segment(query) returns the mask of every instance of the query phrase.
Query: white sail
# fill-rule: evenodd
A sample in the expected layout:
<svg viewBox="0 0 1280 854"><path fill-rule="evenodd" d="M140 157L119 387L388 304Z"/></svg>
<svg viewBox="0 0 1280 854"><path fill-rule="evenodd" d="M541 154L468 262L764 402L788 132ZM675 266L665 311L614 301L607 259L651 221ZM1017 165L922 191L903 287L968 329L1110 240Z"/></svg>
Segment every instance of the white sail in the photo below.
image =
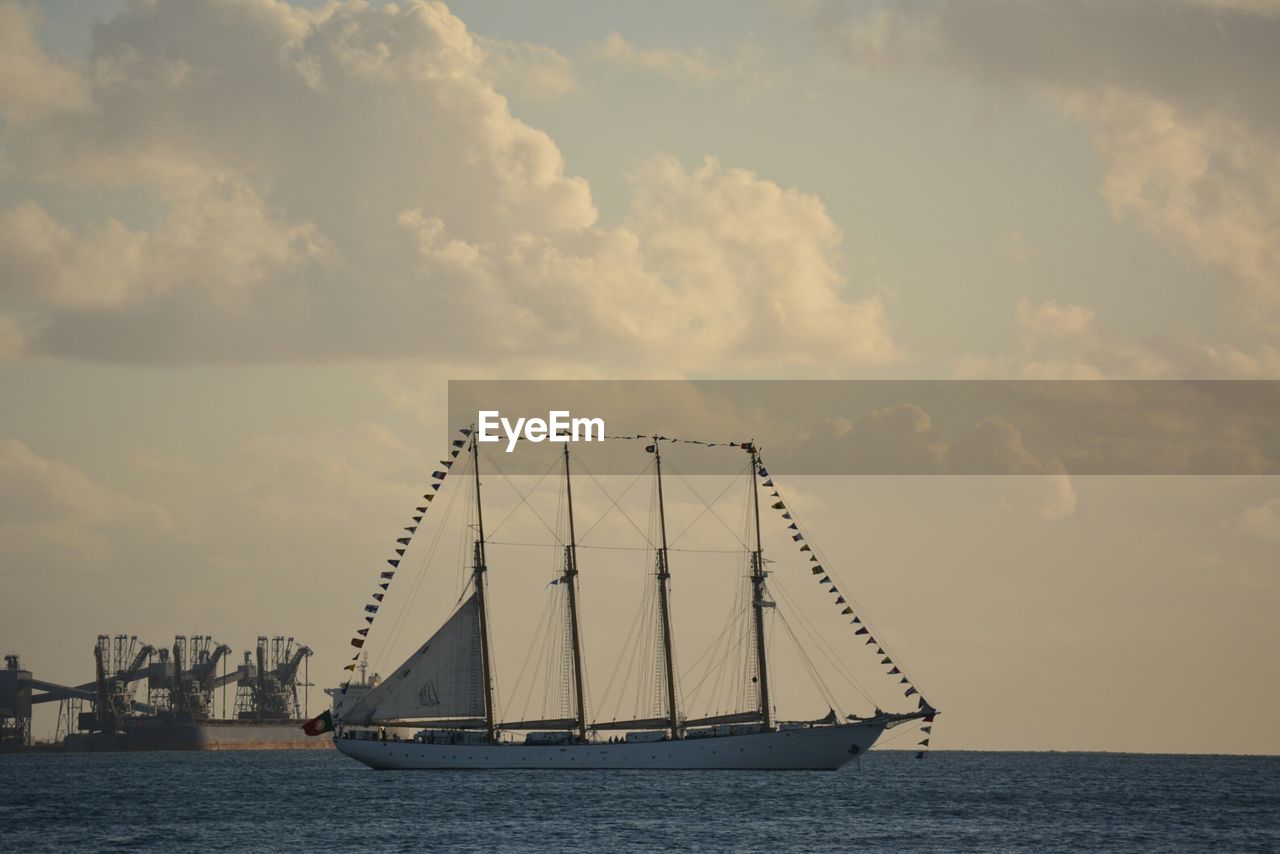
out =
<svg viewBox="0 0 1280 854"><path fill-rule="evenodd" d="M477 597L473 593L427 642L412 655L389 677L359 700L343 717L344 723L357 725L399 720L418 720L430 718L483 718L485 714L481 642Z"/></svg>

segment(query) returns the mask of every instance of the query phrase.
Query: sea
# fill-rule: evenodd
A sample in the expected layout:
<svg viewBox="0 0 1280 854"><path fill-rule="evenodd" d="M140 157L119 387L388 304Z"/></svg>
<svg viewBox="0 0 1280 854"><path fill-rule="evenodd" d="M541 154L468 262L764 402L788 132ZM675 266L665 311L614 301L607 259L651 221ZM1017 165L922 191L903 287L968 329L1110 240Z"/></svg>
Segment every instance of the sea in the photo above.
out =
<svg viewBox="0 0 1280 854"><path fill-rule="evenodd" d="M921 760L908 751L875 751L837 772L477 771L374 771L331 751L0 755L0 851L67 851L769 851L1280 851L1280 757L933 751Z"/></svg>

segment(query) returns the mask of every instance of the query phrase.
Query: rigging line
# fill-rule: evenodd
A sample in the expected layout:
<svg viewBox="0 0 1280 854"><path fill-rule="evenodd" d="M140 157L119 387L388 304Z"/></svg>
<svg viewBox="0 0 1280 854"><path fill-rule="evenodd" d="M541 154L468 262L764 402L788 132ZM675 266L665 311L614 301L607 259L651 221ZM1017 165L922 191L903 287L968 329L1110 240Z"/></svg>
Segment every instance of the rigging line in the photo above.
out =
<svg viewBox="0 0 1280 854"><path fill-rule="evenodd" d="M562 550L562 546L555 543L544 543L505 541L497 541L486 538L486 545L492 545L537 548L549 548L558 551ZM714 554L741 554L741 549L669 548L668 552ZM578 549L587 549L622 551L651 551L648 546L621 546L585 545L578 543Z"/></svg>
<svg viewBox="0 0 1280 854"><path fill-rule="evenodd" d="M555 648L559 645L562 623L555 619L560 610L558 606L559 590L551 599L551 610L542 642L542 659L536 666L534 677L530 679L528 699L532 699L532 694L535 686L540 680L536 678L538 672L542 672L542 679L543 689L541 699L540 714L545 717L549 704L547 685L551 680L554 661Z"/></svg>
<svg viewBox="0 0 1280 854"><path fill-rule="evenodd" d="M650 536L637 525L621 507L619 503L645 474L653 463L648 463L615 500L611 494L599 481L580 458L577 464L579 469L588 475L599 490L610 500L611 506L578 539L578 547L584 547L583 542L600 523L615 509L623 516L642 537L649 548L654 548L655 544Z"/></svg>
<svg viewBox="0 0 1280 854"><path fill-rule="evenodd" d="M718 677L714 688L718 689L726 668L722 667L724 663L732 655L739 651L745 637L749 636L750 630L749 627L734 634L732 643L726 645L725 653L712 665L708 667L701 679L688 691L684 692L689 698L691 702L699 696L700 689L705 682L714 675ZM711 696L715 697L717 692L712 690Z"/></svg>
<svg viewBox="0 0 1280 854"><path fill-rule="evenodd" d="M643 611L636 646L631 651L619 700L621 710L622 696L633 669L638 669L631 709L632 712L644 712L646 717L656 703L652 695L653 688L651 682L657 669L657 653L655 649L656 634L656 596L651 584L645 584L642 593L642 603Z"/></svg>
<svg viewBox="0 0 1280 854"><path fill-rule="evenodd" d="M737 484L737 479L732 479L710 503L705 502L684 476L669 463L668 465L691 492L704 503L704 509L670 542L674 543L678 541L693 528L702 517L709 511L714 513L712 506L720 501L727 492ZM736 533L731 531L745 549L746 543ZM746 469L745 467L737 476L741 475ZM722 525L728 526L721 520Z"/></svg>
<svg viewBox="0 0 1280 854"><path fill-rule="evenodd" d="M739 608L737 599L735 599L728 616L720 632L704 650L690 665L688 669L684 674L685 678L692 678L697 668L708 655L732 628L745 609Z"/></svg>
<svg viewBox="0 0 1280 854"><path fill-rule="evenodd" d="M799 616L801 626L819 651L836 672L869 703L874 706L878 705L838 653L822 636L816 625L807 616L787 591L780 584L775 590L786 602L789 609Z"/></svg>
<svg viewBox="0 0 1280 854"><path fill-rule="evenodd" d="M805 541L810 547L814 556L818 558L826 574L831 577L850 604L857 612L862 622L877 639L877 644L885 650L902 672L915 685L916 681L908 673L906 668L901 664L889 645L880 639L879 632L866 616L865 609L852 592L852 588L846 589L843 579L829 563L824 554L816 544L808 538L806 531L808 527L800 524L799 515L791 505L787 504L787 511L792 515L792 520L806 537Z"/></svg>
<svg viewBox="0 0 1280 854"><path fill-rule="evenodd" d="M530 642L527 648L525 657L517 673L517 677L512 689L512 697L518 697L526 674L530 658L537 644ZM544 622L548 619L548 615L550 611L550 599L544 605L538 622L535 628L533 638L537 639L541 634ZM521 718L525 716L529 697L527 695L522 710ZM531 695L531 690L527 693Z"/></svg>
<svg viewBox="0 0 1280 854"><path fill-rule="evenodd" d="M452 490L446 502L443 517L436 526L426 554L419 563L417 572L404 605L393 624L388 642L382 647L374 663L374 674L381 667L390 651L395 648L408 615L421 587L423 581L428 573L429 566L456 503L457 490Z"/></svg>
<svg viewBox="0 0 1280 854"><path fill-rule="evenodd" d="M691 690L688 696L690 703L694 703L701 694L701 687L714 672L716 676L709 695L716 702L722 703L723 696L720 690L727 670L736 684L741 675L737 665L745 663L736 660L733 667L724 666L724 662L739 651L741 644L732 642L730 633L738 626L746 611L740 587L736 592L720 633L709 647L687 670L683 677L691 679L695 676L700 662L710 654L720 648L721 641L724 641L724 653L714 660L722 666L715 669L709 664L706 671ZM723 709L716 707L717 713Z"/></svg>
<svg viewBox="0 0 1280 854"><path fill-rule="evenodd" d="M668 462L667 467L674 473L690 492L704 504L704 509L697 518L708 512L739 542L743 549L751 548L738 535L736 531L731 527L716 513L711 504L707 503L682 473L672 463ZM716 500L731 488L738 483L732 480L719 495ZM679 536L683 536L692 527L692 523ZM746 471L748 467L744 467L739 476Z"/></svg>
<svg viewBox="0 0 1280 854"><path fill-rule="evenodd" d="M851 587L846 587L843 579L828 562L822 551L805 535L805 540L827 575L833 579L841 593L855 610L862 623L876 639L878 646L884 649L895 665L923 698L924 694L917 681L908 671L890 645L881 638L880 633L866 616L866 610L853 594ZM801 525L798 515L791 505L787 504L787 509L802 535L808 527Z"/></svg>
<svg viewBox="0 0 1280 854"><path fill-rule="evenodd" d="M801 626L827 661L846 682L863 696L869 703L876 705L873 699L840 654L826 639L816 625L783 586L779 585L775 590L786 602L788 609L799 617Z"/></svg>
<svg viewBox="0 0 1280 854"><path fill-rule="evenodd" d="M708 655L715 651L737 622L742 613L737 607L736 600L720 632L689 667L683 675L685 679L692 679L699 666ZM710 674L712 668L709 666L703 676L695 685L690 696L691 701L696 694L698 688ZM724 659L715 659L719 662Z"/></svg>
<svg viewBox="0 0 1280 854"><path fill-rule="evenodd" d="M773 623L776 622L776 606L769 616L769 633L767 639L769 659L776 661L774 651L777 643L776 634L772 630ZM776 695L771 698L771 710L776 721L778 707L778 703Z"/></svg>
<svg viewBox="0 0 1280 854"><path fill-rule="evenodd" d="M527 493L522 493L507 474L499 467L495 460L486 456L486 460L520 498L520 503L516 505L492 531L486 533L490 535L494 533L499 529L519 510L521 505L527 506L533 514L551 534L558 544L563 545L556 530L546 523L537 511L527 499L558 464L554 462L537 480Z"/></svg>
<svg viewBox="0 0 1280 854"><path fill-rule="evenodd" d="M833 693L822 679L814 664L805 651L795 634L784 614L776 614L777 618L792 641L804 666L815 686L828 704L830 708L843 717L843 711L839 708L839 704Z"/></svg>
<svg viewBox="0 0 1280 854"><path fill-rule="evenodd" d="M643 596L637 606L631 625L620 649L620 658L628 653L632 639L642 619L645 604ZM616 678L620 671L616 666L611 670L611 675L601 699L601 710L603 710L608 702ZM620 686L619 704L621 701L621 694L623 690ZM618 719L616 713L614 719Z"/></svg>
<svg viewBox="0 0 1280 854"><path fill-rule="evenodd" d="M882 749L885 745L905 736L910 735L917 735L920 731L912 727L901 727L899 732L886 738L881 738L877 739L876 750ZM916 750L922 749L919 746Z"/></svg>

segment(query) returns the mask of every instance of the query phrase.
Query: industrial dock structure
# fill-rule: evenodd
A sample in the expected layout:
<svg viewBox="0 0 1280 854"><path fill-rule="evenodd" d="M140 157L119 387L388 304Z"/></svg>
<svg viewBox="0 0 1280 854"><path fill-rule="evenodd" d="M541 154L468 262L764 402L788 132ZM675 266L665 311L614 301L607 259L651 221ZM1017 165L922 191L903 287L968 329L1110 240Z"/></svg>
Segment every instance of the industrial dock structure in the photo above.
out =
<svg viewBox="0 0 1280 854"><path fill-rule="evenodd" d="M99 635L92 651L94 679L78 685L63 685L37 679L30 670L24 669L17 654L6 654L4 668L0 670L0 750L13 751L42 747L75 751L295 749L330 747L330 739L307 738L300 729L305 719L305 688L310 685L307 673L311 649L286 636L259 636L254 650L244 652L241 661L232 664L232 648L206 635L177 636L170 647L156 647L124 634ZM58 703L58 720L54 745L33 745L31 724L34 705Z"/></svg>

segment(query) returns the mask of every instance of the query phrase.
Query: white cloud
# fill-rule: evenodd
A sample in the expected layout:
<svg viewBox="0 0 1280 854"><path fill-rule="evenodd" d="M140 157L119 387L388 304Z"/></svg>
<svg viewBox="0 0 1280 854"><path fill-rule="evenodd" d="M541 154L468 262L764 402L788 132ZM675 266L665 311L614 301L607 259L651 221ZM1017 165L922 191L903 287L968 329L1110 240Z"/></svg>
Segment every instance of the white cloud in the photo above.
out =
<svg viewBox="0 0 1280 854"><path fill-rule="evenodd" d="M842 270L841 237L819 199L710 159L691 170L663 155L639 164L632 176L634 199L619 227L601 228L586 181L566 174L563 156L549 136L515 119L493 81L550 74L535 87L563 91L572 69L539 47L478 40L440 3L330 5L316 12L269 0L159 0L135 6L95 30L93 55L80 80L92 96L91 109L12 133L8 156L29 178L78 203L76 215L24 189L0 215L0 308L33 316L27 350L95 359L137 361L429 356L439 360L570 360L590 351L597 363L625 368L660 360L665 371L799 363L837 372L848 364L879 364L897 357L882 301L873 294L852 295Z"/></svg>
<svg viewBox="0 0 1280 854"><path fill-rule="evenodd" d="M1280 347L1259 343L1248 349L1231 344L1211 343L1169 336L1134 340L1098 328L1095 312L1085 306L1047 301L1037 304L1024 297L1018 300L1015 310L1015 324L1022 351L993 355L969 353L952 359L952 373L960 378L1093 379L1268 379L1280 377Z"/></svg>
<svg viewBox="0 0 1280 854"><path fill-rule="evenodd" d="M35 35L41 21L37 11L12 0L0 0L0 115L10 121L24 122L33 121L60 113L81 110L88 105L88 89L83 78L67 65L45 54Z"/></svg>
<svg viewBox="0 0 1280 854"><path fill-rule="evenodd" d="M1012 510L1028 510L1050 522L1073 516L1078 498L1070 476L1061 462L1055 459L1042 459L1028 449L1018 427L995 415L982 418L949 439L935 423L931 413L915 403L898 403L878 409L854 421L845 418L829 419L805 439L805 453L827 460L833 471L852 471L876 475L926 475L1002 476L1005 505Z"/></svg>
<svg viewBox="0 0 1280 854"><path fill-rule="evenodd" d="M1093 311L1083 306L1071 304L1061 304L1047 300L1036 307L1026 297L1018 299L1016 314L1019 330L1027 342L1042 338L1077 339L1089 334L1096 316Z"/></svg>
<svg viewBox="0 0 1280 854"><path fill-rule="evenodd" d="M1262 503L1246 509L1239 514L1234 521L1234 528L1241 533L1271 541L1280 542L1280 498L1270 498Z"/></svg>
<svg viewBox="0 0 1280 854"><path fill-rule="evenodd" d="M1237 313L1250 333L1280 337L1280 105L1273 85L1280 71L1280 7L1269 0L1137 0L1125 3L1085 0L1065 6L1045 0L983 0L962 3L945 0L885 4L819 3L809 13L816 36L858 68L924 68L963 76L990 90L1030 92L1089 128L1105 172L1100 190L1115 218L1137 222L1152 235L1186 251L1200 261L1226 271L1242 286L1228 296L1244 304Z"/></svg>
<svg viewBox="0 0 1280 854"><path fill-rule="evenodd" d="M23 354L26 348L26 333L22 327L15 318L0 314L0 363L18 358Z"/></svg>
<svg viewBox="0 0 1280 854"><path fill-rule="evenodd" d="M614 32L593 48L589 55L593 61L635 71L650 73L675 81L707 82L720 76L723 72L704 51L687 52L666 48L639 48L629 42L619 32Z"/></svg>
<svg viewBox="0 0 1280 854"><path fill-rule="evenodd" d="M1227 269L1246 285L1274 323L1280 324L1280 145L1241 122L1220 116L1190 117L1173 103L1113 88L1097 93L1072 93L1063 97L1064 110L1093 126L1095 144L1108 169L1100 190L1116 218L1133 217L1154 234L1183 245L1202 261Z"/></svg>
<svg viewBox="0 0 1280 854"><path fill-rule="evenodd" d="M484 66L488 76L497 90L509 96L516 96L535 101L551 100L568 95L578 89L577 73L572 60L550 47L542 45L475 36L476 40L488 54Z"/></svg>
<svg viewBox="0 0 1280 854"><path fill-rule="evenodd" d="M0 552L7 556L6 564L16 567L39 551L97 563L107 559L115 543L121 538L156 537L173 527L170 517L157 506L135 500L93 480L71 464L42 456L21 440L0 437Z"/></svg>

